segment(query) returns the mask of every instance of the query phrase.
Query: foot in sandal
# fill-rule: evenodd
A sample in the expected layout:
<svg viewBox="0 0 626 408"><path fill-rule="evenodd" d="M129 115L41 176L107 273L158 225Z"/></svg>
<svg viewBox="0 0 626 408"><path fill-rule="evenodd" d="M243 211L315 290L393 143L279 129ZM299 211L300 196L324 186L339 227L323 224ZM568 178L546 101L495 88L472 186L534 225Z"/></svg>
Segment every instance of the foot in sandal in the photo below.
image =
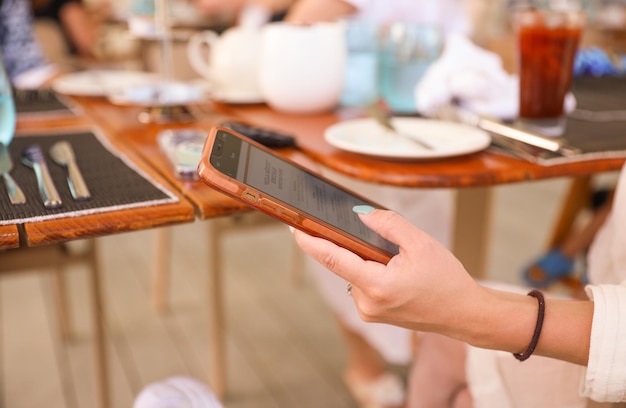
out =
<svg viewBox="0 0 626 408"><path fill-rule="evenodd" d="M371 380L357 379L353 377L346 376L345 380L346 384L352 395L358 403L360 408L399 408L404 406L405 400L405 388L401 377L396 374L390 372L386 372L381 375Z"/></svg>

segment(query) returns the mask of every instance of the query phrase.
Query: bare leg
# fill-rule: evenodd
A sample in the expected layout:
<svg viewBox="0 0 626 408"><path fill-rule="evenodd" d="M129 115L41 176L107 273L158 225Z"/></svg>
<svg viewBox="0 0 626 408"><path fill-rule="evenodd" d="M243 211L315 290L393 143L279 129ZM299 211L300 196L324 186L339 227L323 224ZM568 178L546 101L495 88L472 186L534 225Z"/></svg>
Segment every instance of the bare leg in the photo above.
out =
<svg viewBox="0 0 626 408"><path fill-rule="evenodd" d="M471 396L467 390L465 374L466 347L463 343L438 334L422 333L416 357L414 361L409 379L408 408L447 408L451 407L460 408L469 408L473 406Z"/></svg>
<svg viewBox="0 0 626 408"><path fill-rule="evenodd" d="M387 372L387 366L385 361L376 349L371 346L360 334L352 330L344 323L338 319L348 350L348 364L345 371L344 379L353 396L361 407L399 408L404 406L405 396L404 385L398 377Z"/></svg>
<svg viewBox="0 0 626 408"><path fill-rule="evenodd" d="M348 353L348 364L345 375L347 381L353 380L356 381L370 381L375 379L386 372L386 366L384 361L378 352L359 334L353 331L348 327L338 318L341 330L347 345Z"/></svg>
<svg viewBox="0 0 626 408"><path fill-rule="evenodd" d="M592 219L580 230L570 235L561 243L560 248L561 252L567 257L572 258L586 250L591 244L597 232L601 228L612 208L612 197L595 212Z"/></svg>

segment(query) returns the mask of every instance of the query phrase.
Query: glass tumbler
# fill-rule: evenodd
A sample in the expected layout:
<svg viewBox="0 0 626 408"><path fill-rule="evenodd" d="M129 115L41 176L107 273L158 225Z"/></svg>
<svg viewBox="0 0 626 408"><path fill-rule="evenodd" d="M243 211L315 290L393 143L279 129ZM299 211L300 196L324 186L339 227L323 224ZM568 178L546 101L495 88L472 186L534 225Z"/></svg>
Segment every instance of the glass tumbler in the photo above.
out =
<svg viewBox="0 0 626 408"><path fill-rule="evenodd" d="M12 89L1 55L0 56L0 142L7 147L12 140L15 132L16 120L16 115Z"/></svg>

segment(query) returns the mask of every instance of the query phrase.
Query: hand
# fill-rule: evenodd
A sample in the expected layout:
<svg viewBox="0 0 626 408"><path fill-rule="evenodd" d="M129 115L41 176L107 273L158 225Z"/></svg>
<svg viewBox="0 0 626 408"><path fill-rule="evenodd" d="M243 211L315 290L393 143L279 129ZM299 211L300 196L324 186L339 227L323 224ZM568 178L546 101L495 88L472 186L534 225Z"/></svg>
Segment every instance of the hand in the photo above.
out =
<svg viewBox="0 0 626 408"><path fill-rule="evenodd" d="M359 214L360 218L368 227L399 246L400 252L386 265L362 259L353 253L326 240L310 236L300 231L294 231L296 239L301 248L323 265L352 284L352 293L362 319L366 321L388 323L416 330L435 331L461 338L461 330L470 324L470 320L476 316L487 291L478 285L469 275L458 260L446 249L430 236L419 230L399 215L390 211L375 210L369 214Z"/></svg>

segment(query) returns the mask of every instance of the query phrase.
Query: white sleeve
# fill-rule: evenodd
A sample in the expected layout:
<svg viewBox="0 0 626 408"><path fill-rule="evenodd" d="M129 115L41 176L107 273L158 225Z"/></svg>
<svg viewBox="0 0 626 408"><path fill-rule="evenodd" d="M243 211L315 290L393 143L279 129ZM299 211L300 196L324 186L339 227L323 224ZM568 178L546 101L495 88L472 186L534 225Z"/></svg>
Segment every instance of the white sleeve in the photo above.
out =
<svg viewBox="0 0 626 408"><path fill-rule="evenodd" d="M598 402L615 402L626 401L626 282L621 285L591 285L586 288L588 296L594 301L594 311L588 365L584 381L581 385L581 393L586 396Z"/></svg>

